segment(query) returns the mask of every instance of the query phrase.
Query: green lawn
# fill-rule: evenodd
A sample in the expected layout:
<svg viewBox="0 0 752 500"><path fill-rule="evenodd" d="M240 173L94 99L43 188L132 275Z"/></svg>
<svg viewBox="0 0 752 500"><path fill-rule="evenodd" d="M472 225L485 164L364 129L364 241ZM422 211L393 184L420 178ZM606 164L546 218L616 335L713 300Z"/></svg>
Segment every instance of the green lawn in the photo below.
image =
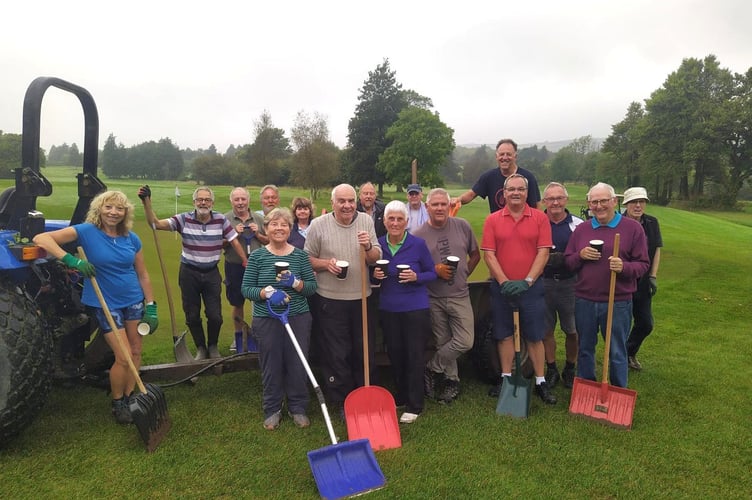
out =
<svg viewBox="0 0 752 500"><path fill-rule="evenodd" d="M569 391L557 386L558 404L551 409L534 400L529 420L498 417L494 411L496 401L486 396L486 386L478 381L468 361L462 364L462 395L450 407L431 402L415 424L401 427L403 447L376 453L388 485L368 498L700 498L748 498L752 485L752 422L750 418L752 383L748 375L752 349L749 335L752 317L752 214L711 214L681 211L650 205L647 211L660 219L665 244L654 307L657 328L639 353L645 370L630 373L629 387L638 392L632 431L618 430L568 414ZM145 454L135 428L115 426L109 414L109 397L101 390L88 387L56 387L40 417L0 454L3 498L182 497L209 498L317 498L317 492L305 453L330 444L324 423L314 399L309 409L313 426L300 431L286 418L276 433L263 430L258 371L202 377L198 383L166 389L173 429L153 454ZM131 195L137 206L137 231L141 236L160 308L160 330L145 340L145 364L170 362L172 358L168 311L152 236L144 224L135 182L107 182ZM37 203L49 218L68 218L76 196L74 173L48 169L43 173L54 181L55 198ZM175 295L180 242L170 233L159 233ZM174 183L152 185L157 215L165 217L175 212ZM459 215L471 221L478 237L488 208L483 199L463 207ZM578 185L570 189L572 211L578 213L587 188ZM189 209L192 184L180 183L179 211ZM232 330L227 309L220 348L227 352ZM228 210L229 187L218 188L218 210ZM304 191L283 189L283 204ZM334 422L338 436L347 438L344 423ZM563 334L559 333L559 361L563 360ZM258 208L258 188L253 188L253 208ZM482 268L473 278L485 279ZM387 192L386 199L404 195ZM317 209L328 205L320 198ZM381 372L388 384L388 371Z"/></svg>

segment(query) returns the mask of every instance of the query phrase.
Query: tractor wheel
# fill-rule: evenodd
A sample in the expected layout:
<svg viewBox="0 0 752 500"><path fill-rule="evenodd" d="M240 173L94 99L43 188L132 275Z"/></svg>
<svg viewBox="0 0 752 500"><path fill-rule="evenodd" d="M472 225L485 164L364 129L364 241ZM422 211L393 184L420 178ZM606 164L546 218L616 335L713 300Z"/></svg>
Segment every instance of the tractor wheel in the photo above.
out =
<svg viewBox="0 0 752 500"><path fill-rule="evenodd" d="M33 300L19 288L4 281L0 286L0 448L36 417L45 403L51 386L53 342L51 336L47 334L40 314Z"/></svg>

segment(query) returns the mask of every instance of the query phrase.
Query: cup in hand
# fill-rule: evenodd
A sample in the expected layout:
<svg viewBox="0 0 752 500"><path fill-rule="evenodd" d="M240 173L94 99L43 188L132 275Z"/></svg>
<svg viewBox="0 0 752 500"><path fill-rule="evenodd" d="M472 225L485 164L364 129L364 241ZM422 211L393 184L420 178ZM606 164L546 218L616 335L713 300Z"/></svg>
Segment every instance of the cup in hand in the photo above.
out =
<svg viewBox="0 0 752 500"><path fill-rule="evenodd" d="M278 261L274 263L275 269L276 274L278 275L285 271L289 271L289 263L287 262L282 261Z"/></svg>
<svg viewBox="0 0 752 500"><path fill-rule="evenodd" d="M460 259L460 258L456 256L451 255L446 257L445 264L452 268L452 276L448 283L453 285L454 281L454 276L456 272Z"/></svg>
<svg viewBox="0 0 752 500"><path fill-rule="evenodd" d="M400 276L402 273L410 270L410 265L406 264L398 264L396 267L398 271L398 280L406 281L405 280L405 279Z"/></svg>
<svg viewBox="0 0 752 500"><path fill-rule="evenodd" d="M388 274L388 268L389 260L383 259L376 261L376 267L382 271L380 272L383 272L385 278Z"/></svg>
<svg viewBox="0 0 752 500"><path fill-rule="evenodd" d="M589 241L589 245L600 253L602 253L604 243L603 240L598 240L594 239Z"/></svg>
<svg viewBox="0 0 752 500"><path fill-rule="evenodd" d="M341 269L338 275L337 276L338 279L342 280L346 279L348 271L349 266L349 262L344 260L339 260L337 261L336 261L335 265Z"/></svg>

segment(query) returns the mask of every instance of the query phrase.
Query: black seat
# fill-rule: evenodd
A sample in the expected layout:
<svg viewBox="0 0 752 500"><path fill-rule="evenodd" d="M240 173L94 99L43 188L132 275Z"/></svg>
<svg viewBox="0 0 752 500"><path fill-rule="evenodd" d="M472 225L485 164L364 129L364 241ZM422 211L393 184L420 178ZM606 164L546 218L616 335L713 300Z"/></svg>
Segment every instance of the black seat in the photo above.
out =
<svg viewBox="0 0 752 500"><path fill-rule="evenodd" d="M16 187L7 187L0 195L0 229L5 229L7 226L13 214L15 195L16 191Z"/></svg>

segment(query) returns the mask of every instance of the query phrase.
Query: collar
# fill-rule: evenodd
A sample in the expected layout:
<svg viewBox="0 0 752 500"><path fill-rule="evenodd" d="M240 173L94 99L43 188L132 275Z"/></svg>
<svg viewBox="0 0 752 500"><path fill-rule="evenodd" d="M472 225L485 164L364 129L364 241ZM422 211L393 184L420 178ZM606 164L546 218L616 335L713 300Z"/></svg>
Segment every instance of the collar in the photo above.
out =
<svg viewBox="0 0 752 500"><path fill-rule="evenodd" d="M620 213L616 213L612 220L607 224L605 226L610 228L614 228L618 225L622 218L622 216ZM591 227L594 229L604 226L599 223L595 217L591 217Z"/></svg>

